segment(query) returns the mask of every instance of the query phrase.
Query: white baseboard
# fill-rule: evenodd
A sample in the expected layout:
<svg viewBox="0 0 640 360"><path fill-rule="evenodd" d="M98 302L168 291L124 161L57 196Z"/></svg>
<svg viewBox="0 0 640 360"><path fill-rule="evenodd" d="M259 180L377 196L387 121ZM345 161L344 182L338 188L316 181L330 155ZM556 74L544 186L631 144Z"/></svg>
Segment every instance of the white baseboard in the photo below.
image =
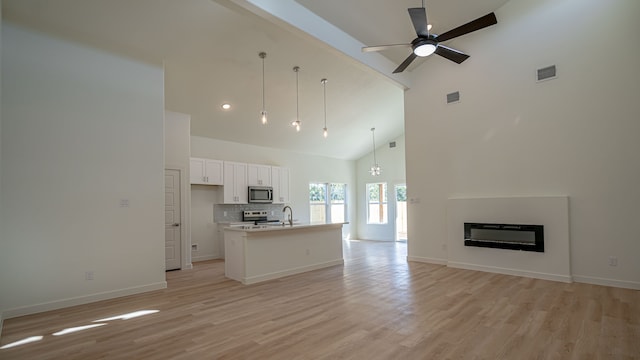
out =
<svg viewBox="0 0 640 360"><path fill-rule="evenodd" d="M572 279L576 282L598 285L615 287L624 288L635 290L640 290L640 282L610 279L586 276L574 275Z"/></svg>
<svg viewBox="0 0 640 360"><path fill-rule="evenodd" d="M192 262L207 261L207 260L220 259L220 257L215 255L204 255L202 256L198 256L192 257Z"/></svg>
<svg viewBox="0 0 640 360"><path fill-rule="evenodd" d="M246 277L242 279L242 283L246 285L253 284L260 282L271 280L300 273L306 272L333 266L345 264L343 259L338 259L336 260L295 268L285 270L251 277Z"/></svg>
<svg viewBox="0 0 640 360"><path fill-rule="evenodd" d="M1 315L3 319L7 319L27 315L64 308L79 305L120 297L151 291L167 288L167 282L165 281L155 283L141 286L127 288L88 295L49 302L17 308L6 310Z"/></svg>
<svg viewBox="0 0 640 360"><path fill-rule="evenodd" d="M569 275L543 273L531 271L527 271L515 269L495 267L455 262L449 262L446 264L450 267L471 270L489 272L510 275L548 280L568 283L572 283L572 277Z"/></svg>
<svg viewBox="0 0 640 360"><path fill-rule="evenodd" d="M411 261L427 263L441 265L447 265L448 261L445 259L429 258L425 257L411 256L407 256L407 261Z"/></svg>

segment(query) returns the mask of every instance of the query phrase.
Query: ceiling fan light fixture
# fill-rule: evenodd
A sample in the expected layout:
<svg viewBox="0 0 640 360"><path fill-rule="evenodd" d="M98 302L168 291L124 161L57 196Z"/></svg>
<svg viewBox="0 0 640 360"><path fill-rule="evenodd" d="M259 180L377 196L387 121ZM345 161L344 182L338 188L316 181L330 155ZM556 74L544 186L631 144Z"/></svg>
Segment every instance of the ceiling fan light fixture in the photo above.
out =
<svg viewBox="0 0 640 360"><path fill-rule="evenodd" d="M432 39L424 39L420 38L412 44L414 54L420 57L424 57L428 56L432 54L436 51L437 46L437 42Z"/></svg>

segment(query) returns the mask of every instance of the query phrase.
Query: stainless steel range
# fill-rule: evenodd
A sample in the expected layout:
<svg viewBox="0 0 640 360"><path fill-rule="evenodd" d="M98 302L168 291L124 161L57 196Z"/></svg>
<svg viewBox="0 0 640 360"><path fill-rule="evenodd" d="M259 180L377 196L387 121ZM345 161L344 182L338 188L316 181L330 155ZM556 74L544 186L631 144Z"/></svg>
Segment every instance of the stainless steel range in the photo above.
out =
<svg viewBox="0 0 640 360"><path fill-rule="evenodd" d="M248 210L242 212L242 216L243 222L254 222L255 225L269 223L278 223L282 220L268 220L268 212L264 210Z"/></svg>

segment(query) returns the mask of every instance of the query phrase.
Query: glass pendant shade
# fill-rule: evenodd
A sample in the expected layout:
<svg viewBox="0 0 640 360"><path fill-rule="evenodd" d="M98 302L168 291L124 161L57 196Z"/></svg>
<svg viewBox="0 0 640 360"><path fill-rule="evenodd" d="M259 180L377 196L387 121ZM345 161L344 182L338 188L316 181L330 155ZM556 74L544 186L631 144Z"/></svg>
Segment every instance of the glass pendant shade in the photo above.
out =
<svg viewBox="0 0 640 360"><path fill-rule="evenodd" d="M265 125L268 123L267 112L268 111L262 110L261 113L260 117L261 121L262 124Z"/></svg>

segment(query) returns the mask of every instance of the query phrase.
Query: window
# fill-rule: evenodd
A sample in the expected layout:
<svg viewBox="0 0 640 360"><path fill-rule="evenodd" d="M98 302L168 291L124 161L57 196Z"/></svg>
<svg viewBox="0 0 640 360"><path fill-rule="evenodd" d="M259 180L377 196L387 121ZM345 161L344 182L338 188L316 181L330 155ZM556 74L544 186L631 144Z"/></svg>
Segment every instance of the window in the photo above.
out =
<svg viewBox="0 0 640 360"><path fill-rule="evenodd" d="M346 222L346 184L333 183L329 184L330 192L330 202L331 206L330 213L330 222Z"/></svg>
<svg viewBox="0 0 640 360"><path fill-rule="evenodd" d="M316 223L346 222L346 184L336 183L310 183L309 188L310 212L310 223Z"/></svg>
<svg viewBox="0 0 640 360"><path fill-rule="evenodd" d="M387 183L370 183L366 185L367 197L367 224L387 224Z"/></svg>
<svg viewBox="0 0 640 360"><path fill-rule="evenodd" d="M310 215L310 223L326 223L326 209L327 207L326 184L320 184L312 183L309 185Z"/></svg>

